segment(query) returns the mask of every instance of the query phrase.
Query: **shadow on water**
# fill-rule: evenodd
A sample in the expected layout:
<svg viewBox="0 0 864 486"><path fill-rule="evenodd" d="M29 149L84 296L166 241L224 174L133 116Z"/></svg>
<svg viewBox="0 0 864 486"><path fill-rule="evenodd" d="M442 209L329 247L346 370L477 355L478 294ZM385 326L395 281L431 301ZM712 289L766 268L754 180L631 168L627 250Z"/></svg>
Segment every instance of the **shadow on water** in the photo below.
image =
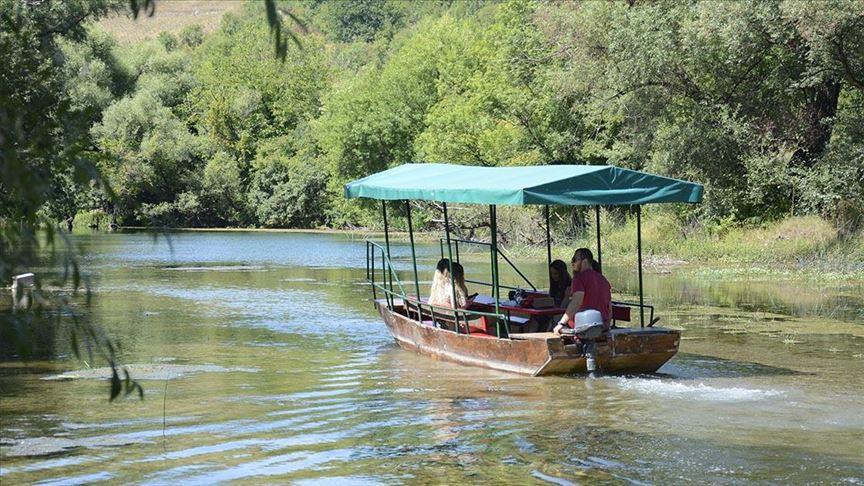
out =
<svg viewBox="0 0 864 486"><path fill-rule="evenodd" d="M28 312L13 312L11 306L11 292L0 291L0 347L0 361L17 361L23 359L31 360L42 359L55 359L58 355L57 349L58 342L63 342L66 337L62 336L58 337L58 321L62 317L55 313L43 312L36 314Z"/></svg>

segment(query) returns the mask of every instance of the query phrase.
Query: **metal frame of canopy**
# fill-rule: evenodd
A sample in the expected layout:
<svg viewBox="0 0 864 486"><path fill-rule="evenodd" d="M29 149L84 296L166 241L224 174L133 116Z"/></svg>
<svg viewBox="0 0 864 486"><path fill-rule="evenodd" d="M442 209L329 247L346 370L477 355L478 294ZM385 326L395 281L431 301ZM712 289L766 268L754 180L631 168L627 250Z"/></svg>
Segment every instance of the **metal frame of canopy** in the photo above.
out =
<svg viewBox="0 0 864 486"><path fill-rule="evenodd" d="M443 164L405 164L345 185L346 198L363 197L381 200L390 289L383 288L388 295L388 303L392 306L394 268L390 262L389 231L386 200L405 200L409 236L411 247L415 288L419 303L420 292L410 204L410 199L442 201L450 273L453 274L453 257L447 201L480 204L490 201L490 261L492 273L492 288L496 316L501 317L499 306L500 294L497 231L497 204L543 205L546 225L547 267L552 265L549 203L560 205L593 205L595 209L598 265L602 266L600 215L600 204L636 206L637 226L637 257L640 317L640 327L645 327L641 229L641 205L646 203L677 202L696 203L701 201L703 187L697 184L612 166L550 166L493 168L462 166ZM435 176L447 177L462 174L455 183L442 185L429 180ZM506 179L503 187L495 187L495 182L503 176L515 178L512 182ZM413 171L421 174L412 181L404 182L404 177ZM473 184L482 187L480 196L471 194ZM451 278L452 299L456 302L455 284ZM496 318L498 337L502 337L500 319ZM374 293L374 252L373 248L372 279ZM455 315L458 330L458 311Z"/></svg>

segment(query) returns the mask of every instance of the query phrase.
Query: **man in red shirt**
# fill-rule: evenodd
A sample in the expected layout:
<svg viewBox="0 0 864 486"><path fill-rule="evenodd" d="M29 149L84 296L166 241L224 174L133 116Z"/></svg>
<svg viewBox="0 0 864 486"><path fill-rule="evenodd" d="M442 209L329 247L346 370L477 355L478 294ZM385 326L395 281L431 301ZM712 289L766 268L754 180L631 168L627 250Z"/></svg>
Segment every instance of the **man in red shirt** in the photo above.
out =
<svg viewBox="0 0 864 486"><path fill-rule="evenodd" d="M611 320L611 285L603 275L595 269L596 264L590 250L586 248L579 248L574 254L571 262L574 273L572 283L572 295L566 311L552 332L559 333L564 326L573 327L576 313L591 309L599 311L602 317L605 331L609 329Z"/></svg>

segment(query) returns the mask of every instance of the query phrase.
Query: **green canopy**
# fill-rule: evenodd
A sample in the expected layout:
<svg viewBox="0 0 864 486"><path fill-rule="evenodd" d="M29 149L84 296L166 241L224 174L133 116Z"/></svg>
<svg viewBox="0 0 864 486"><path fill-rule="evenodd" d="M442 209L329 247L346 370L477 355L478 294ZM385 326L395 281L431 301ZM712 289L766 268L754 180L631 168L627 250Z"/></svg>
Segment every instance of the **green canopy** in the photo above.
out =
<svg viewBox="0 0 864 486"><path fill-rule="evenodd" d="M533 204L544 205L635 205L672 202L696 203L702 201L703 185L612 166L575 165L553 165L518 167L484 167L429 163L409 163L345 184L345 198L362 197L383 200L424 200L463 203L521 205Z"/></svg>

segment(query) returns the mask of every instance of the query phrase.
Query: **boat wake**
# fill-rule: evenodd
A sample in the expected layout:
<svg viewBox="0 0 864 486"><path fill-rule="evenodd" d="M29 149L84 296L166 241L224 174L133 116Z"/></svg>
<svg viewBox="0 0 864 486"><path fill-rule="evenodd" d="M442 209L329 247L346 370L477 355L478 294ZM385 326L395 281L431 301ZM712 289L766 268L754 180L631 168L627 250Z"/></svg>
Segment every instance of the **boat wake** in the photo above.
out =
<svg viewBox="0 0 864 486"><path fill-rule="evenodd" d="M706 401L725 402L755 401L781 395L783 391L755 389L735 387L716 387L700 383L693 385L672 381L641 378L617 378L618 385L625 390L632 390L637 392L662 396L668 398Z"/></svg>

